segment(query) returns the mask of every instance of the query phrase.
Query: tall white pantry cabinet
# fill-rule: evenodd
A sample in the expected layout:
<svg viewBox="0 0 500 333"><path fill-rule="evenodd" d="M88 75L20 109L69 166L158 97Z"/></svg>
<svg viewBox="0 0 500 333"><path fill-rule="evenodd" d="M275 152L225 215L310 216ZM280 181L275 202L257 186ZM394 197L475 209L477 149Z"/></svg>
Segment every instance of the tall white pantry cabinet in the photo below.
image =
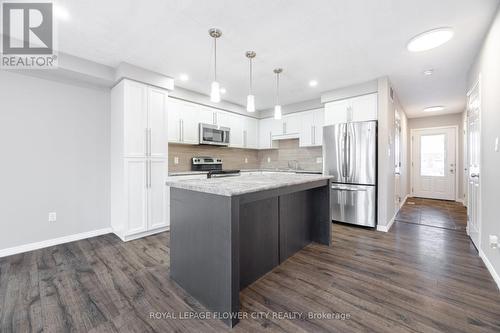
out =
<svg viewBox="0 0 500 333"><path fill-rule="evenodd" d="M124 241L138 238L167 230L169 226L168 193L165 185L168 169L168 144L167 107L168 91L153 87L137 82L124 79L112 89L111 96L111 223L113 231Z"/></svg>

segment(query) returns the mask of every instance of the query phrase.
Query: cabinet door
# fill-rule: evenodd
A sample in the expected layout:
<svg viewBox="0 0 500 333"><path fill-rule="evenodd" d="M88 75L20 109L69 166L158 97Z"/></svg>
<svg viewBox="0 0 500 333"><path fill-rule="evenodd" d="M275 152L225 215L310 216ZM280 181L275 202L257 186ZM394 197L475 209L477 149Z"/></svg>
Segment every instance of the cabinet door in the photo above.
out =
<svg viewBox="0 0 500 333"><path fill-rule="evenodd" d="M216 125L216 116L217 110L209 107L205 107L201 106L200 105L198 117L198 122L200 123Z"/></svg>
<svg viewBox="0 0 500 333"><path fill-rule="evenodd" d="M274 119L268 118L264 119L259 120L259 134L258 145L259 149L268 149L272 148L272 143L271 139L272 135L272 131L273 123Z"/></svg>
<svg viewBox="0 0 500 333"><path fill-rule="evenodd" d="M181 123L181 142L191 144L199 144L199 122L198 118L199 112L199 107L197 104L189 103L182 103L179 114L179 116Z"/></svg>
<svg viewBox="0 0 500 333"><path fill-rule="evenodd" d="M243 117L244 119L244 146L248 148L256 149L258 146L258 120L253 118L247 117Z"/></svg>
<svg viewBox="0 0 500 333"><path fill-rule="evenodd" d="M124 124L124 156L131 157L146 157L147 119L147 88L145 85L129 81L125 81Z"/></svg>
<svg viewBox="0 0 500 333"><path fill-rule="evenodd" d="M304 112L301 112L301 126L299 140L299 145L302 146L312 146L314 143L314 116L312 111L308 111Z"/></svg>
<svg viewBox="0 0 500 333"><path fill-rule="evenodd" d="M352 121L364 121L377 120L377 111L378 107L377 106L378 99L376 93L370 94L350 99L350 105L352 109Z"/></svg>
<svg viewBox="0 0 500 333"><path fill-rule="evenodd" d="M239 116L228 112L218 112L217 117L218 122L217 125L230 128L230 147L242 148L244 143L243 140L243 116Z"/></svg>
<svg viewBox="0 0 500 333"><path fill-rule="evenodd" d="M336 101L325 104L325 109L324 126L336 124L341 123L346 123L348 120L348 110L350 105L348 100L339 100L341 101Z"/></svg>
<svg viewBox="0 0 500 333"><path fill-rule="evenodd" d="M149 230L165 227L169 225L169 210L168 212L169 189L165 185L165 181L167 177L167 160L163 159L154 159L154 158L149 161L149 172L148 219Z"/></svg>
<svg viewBox="0 0 500 333"><path fill-rule="evenodd" d="M295 113L293 114L287 115L283 117L283 134L287 135L290 134L298 134L300 133L301 125L301 117L300 113Z"/></svg>
<svg viewBox="0 0 500 333"><path fill-rule="evenodd" d="M129 235L147 231L148 226L147 219L147 159L138 158L136 159L126 159L125 162L126 187L127 211L127 229L125 233Z"/></svg>
<svg viewBox="0 0 500 333"><path fill-rule="evenodd" d="M166 158L168 146L167 137L167 118L166 107L168 95L166 91L154 88L148 88L148 112L150 156Z"/></svg>
<svg viewBox="0 0 500 333"><path fill-rule="evenodd" d="M180 124L181 126L179 115L179 102L169 97L168 102L167 114L168 134L168 141L174 143L181 143L180 132Z"/></svg>
<svg viewBox="0 0 500 333"><path fill-rule="evenodd" d="M323 108L319 109L313 110L313 116L314 132L313 134L314 140L313 144L316 146L322 146L323 134L323 127L324 121L325 115L324 117L325 112Z"/></svg>

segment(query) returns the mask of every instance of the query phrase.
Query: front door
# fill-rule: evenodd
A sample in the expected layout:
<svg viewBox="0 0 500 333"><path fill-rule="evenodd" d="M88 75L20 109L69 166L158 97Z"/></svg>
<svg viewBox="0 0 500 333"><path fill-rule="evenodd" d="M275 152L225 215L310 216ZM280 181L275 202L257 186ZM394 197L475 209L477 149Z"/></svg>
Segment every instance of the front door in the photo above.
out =
<svg viewBox="0 0 500 333"><path fill-rule="evenodd" d="M480 240L480 236L479 232L480 228L480 110L481 106L480 97L480 87L478 82L468 95L467 106L467 173L468 187L468 201L467 205L468 219L467 231L475 246L479 249Z"/></svg>
<svg viewBox="0 0 500 333"><path fill-rule="evenodd" d="M412 195L416 197L449 200L455 200L456 182L456 127L446 127L443 128L417 129L413 131L412 140L412 150L413 154L412 167L413 182Z"/></svg>

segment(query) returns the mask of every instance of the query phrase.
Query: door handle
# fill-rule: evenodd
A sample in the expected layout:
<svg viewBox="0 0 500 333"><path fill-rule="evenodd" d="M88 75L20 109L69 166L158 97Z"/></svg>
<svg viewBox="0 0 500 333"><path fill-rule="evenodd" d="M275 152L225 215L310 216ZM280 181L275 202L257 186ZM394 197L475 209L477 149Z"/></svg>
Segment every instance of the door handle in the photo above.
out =
<svg viewBox="0 0 500 333"><path fill-rule="evenodd" d="M150 127L148 130L148 139L149 150L148 152L150 157L152 154L152 132Z"/></svg>
<svg viewBox="0 0 500 333"><path fill-rule="evenodd" d="M145 128L145 156L148 156L149 149L148 144L148 130L149 129Z"/></svg>
<svg viewBox="0 0 500 333"><path fill-rule="evenodd" d="M470 177L475 178L479 178L479 174L476 173L472 173L470 176Z"/></svg>

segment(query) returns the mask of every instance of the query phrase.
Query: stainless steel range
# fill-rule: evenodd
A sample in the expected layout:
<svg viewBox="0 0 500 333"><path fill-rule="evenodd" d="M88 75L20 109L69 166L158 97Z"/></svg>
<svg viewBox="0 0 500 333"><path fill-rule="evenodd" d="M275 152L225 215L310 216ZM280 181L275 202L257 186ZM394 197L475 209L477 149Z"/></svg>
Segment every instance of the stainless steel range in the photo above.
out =
<svg viewBox="0 0 500 333"><path fill-rule="evenodd" d="M196 157L192 157L192 171L203 171L222 170L222 160L221 158L217 158L205 156L200 156Z"/></svg>

